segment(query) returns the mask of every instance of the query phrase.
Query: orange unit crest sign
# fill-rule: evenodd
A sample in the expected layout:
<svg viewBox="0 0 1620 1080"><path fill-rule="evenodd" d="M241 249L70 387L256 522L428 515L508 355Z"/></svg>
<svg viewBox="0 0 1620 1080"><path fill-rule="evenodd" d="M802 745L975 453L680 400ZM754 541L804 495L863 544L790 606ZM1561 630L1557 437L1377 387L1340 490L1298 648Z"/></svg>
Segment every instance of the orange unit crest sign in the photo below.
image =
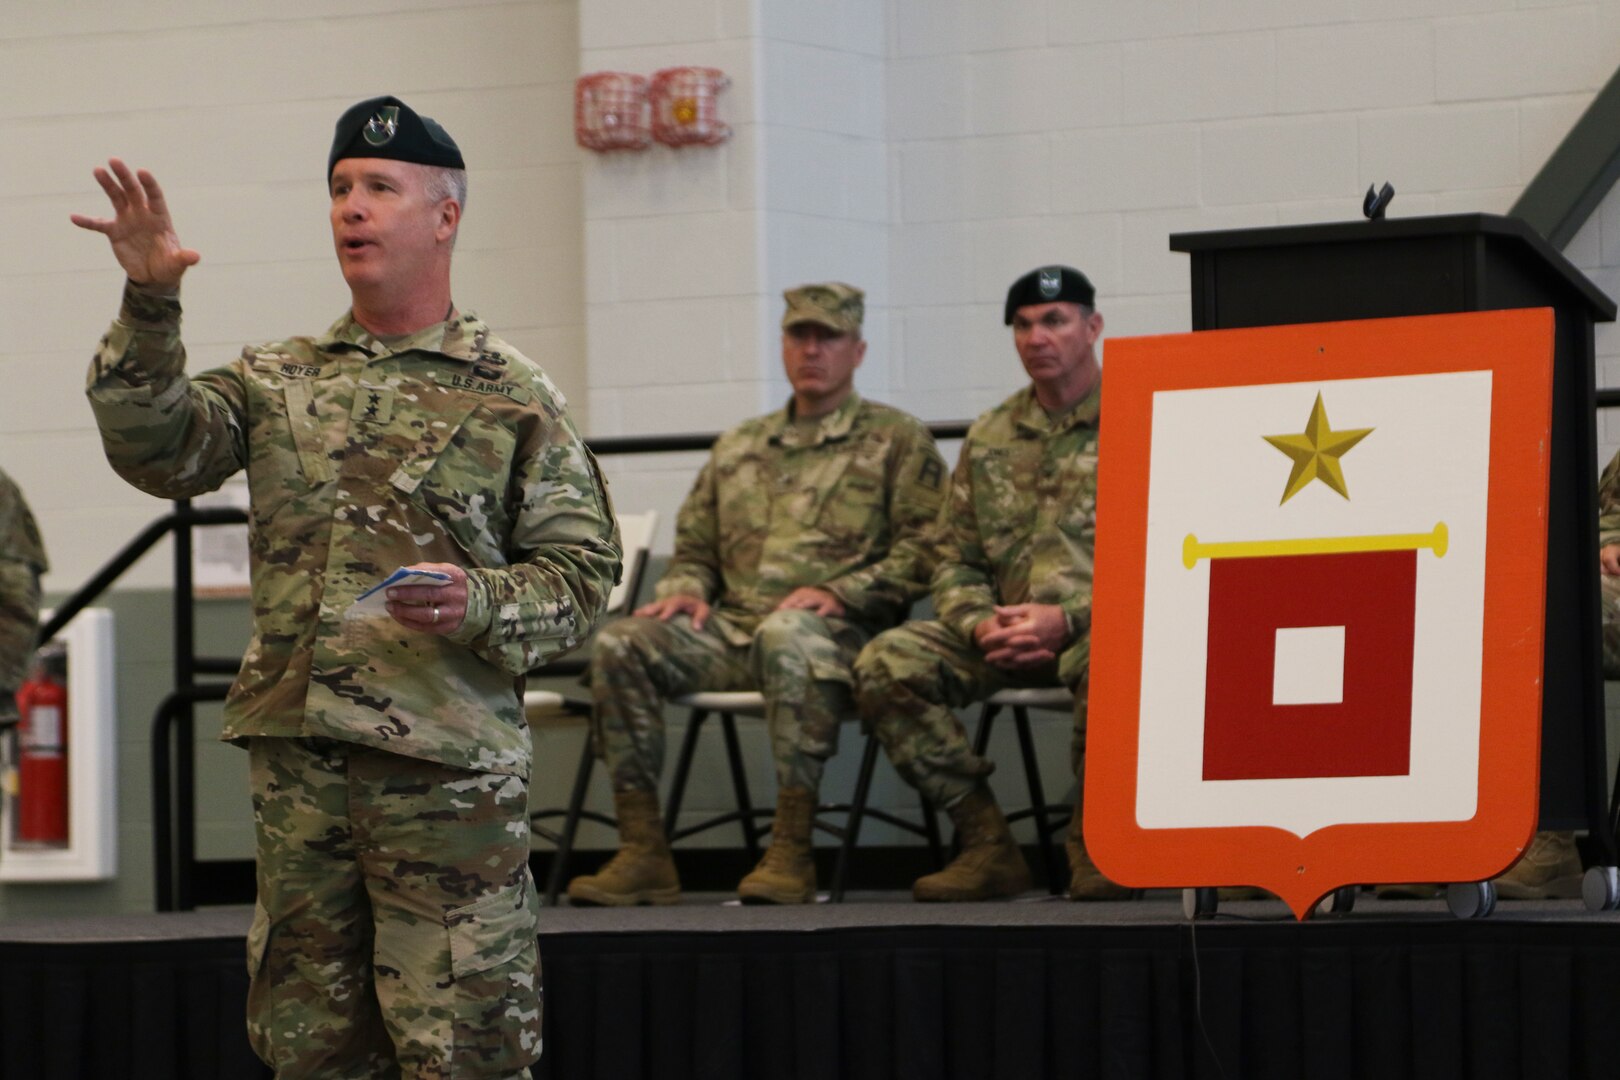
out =
<svg viewBox="0 0 1620 1080"><path fill-rule="evenodd" d="M1101 440L1084 823L1088 849L1107 876L1135 887L1256 884L1280 895L1298 916L1342 884L1482 880L1506 869L1531 838L1537 810L1553 312L1538 309L1278 327L1116 340L1108 344Z"/></svg>

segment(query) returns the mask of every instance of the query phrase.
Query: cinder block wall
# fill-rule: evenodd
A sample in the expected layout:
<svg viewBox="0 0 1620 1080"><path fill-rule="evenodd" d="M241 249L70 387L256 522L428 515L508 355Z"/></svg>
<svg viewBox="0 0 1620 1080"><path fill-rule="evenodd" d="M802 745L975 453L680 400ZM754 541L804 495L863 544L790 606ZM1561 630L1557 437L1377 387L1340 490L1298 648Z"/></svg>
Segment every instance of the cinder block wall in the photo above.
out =
<svg viewBox="0 0 1620 1080"><path fill-rule="evenodd" d="M130 489L106 468L82 392L85 363L117 308L122 277L103 238L72 227L69 212L106 213L107 202L89 172L113 154L154 172L165 188L183 241L204 256L184 280L185 333L194 368L228 361L248 342L322 331L346 309L348 298L331 249L324 170L334 120L362 96L393 92L444 122L460 142L472 168L470 203L456 257L456 297L532 357L584 408L580 158L572 138L572 83L577 73L577 6L573 1L307 0L275 6L190 0L139 9L107 0L73 4L12 3L0 28L0 208L9 238L0 248L0 384L0 463L25 490L42 524L53 565L46 587L69 592L167 505ZM167 556L159 552L124 580L129 587L168 585Z"/></svg>
<svg viewBox="0 0 1620 1080"><path fill-rule="evenodd" d="M1366 186L1390 180L1398 190L1391 215L1506 210L1620 62L1620 3L1516 4L1511 0L1382 1L1351 5L1314 0L1158 0L1148 4L994 3L983 0L893 0L888 90L893 193L891 275L899 342L893 398L931 417L974 414L1017 383L1018 369L999 316L1000 296L1013 276L1045 260L1071 261L1094 276L1110 336L1188 330L1188 263L1165 246L1171 232L1358 218ZM1613 293L1620 240L1594 220L1570 254ZM1612 327L1600 330L1599 352L1609 359L1599 381L1620 385L1619 345ZM1606 457L1620 441L1620 416L1606 432ZM1617 232L1617 201L1612 195L1600 215Z"/></svg>
<svg viewBox="0 0 1620 1080"><path fill-rule="evenodd" d="M56 597L71 592L169 504L128 488L105 464L82 391L86 362L117 308L122 277L102 238L73 228L69 212L107 212L90 170L113 155L154 171L168 194L183 241L204 255L184 282L185 336L194 369L228 361L245 342L321 331L343 312L349 299L331 251L324 170L334 119L364 96L394 92L453 131L472 167L470 200L456 255L456 298L546 368L588 424L584 369L582 158L572 136L572 84L578 72L578 5L572 0L304 0L278 5L190 0L140 8L105 0L71 4L12 3L0 25L0 212L8 238L0 252L0 465L18 480L39 518L53 565L45 586ZM132 569L109 602L119 623L120 878L104 885L0 887L0 916L151 909L152 893L147 735L154 706L165 691L171 554L166 542ZM216 742L217 708L199 713L199 853L208 859L252 857L244 790L246 755ZM204 651L228 654L246 639L246 603L211 600L198 606Z"/></svg>

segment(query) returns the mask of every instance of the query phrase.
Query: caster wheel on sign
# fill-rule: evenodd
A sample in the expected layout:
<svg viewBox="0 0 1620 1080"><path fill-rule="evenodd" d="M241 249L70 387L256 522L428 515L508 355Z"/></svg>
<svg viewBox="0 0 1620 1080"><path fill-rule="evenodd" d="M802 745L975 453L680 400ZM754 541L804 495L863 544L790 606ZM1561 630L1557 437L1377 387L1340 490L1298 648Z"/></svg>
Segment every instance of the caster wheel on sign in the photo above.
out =
<svg viewBox="0 0 1620 1080"><path fill-rule="evenodd" d="M1199 920L1211 918L1216 914L1219 902L1218 893L1213 886L1182 889L1182 905L1184 917L1190 920Z"/></svg>
<svg viewBox="0 0 1620 1080"><path fill-rule="evenodd" d="M1620 870L1612 866L1595 866L1588 869L1583 876L1582 885L1582 895L1587 910L1595 912L1620 910Z"/></svg>
<svg viewBox="0 0 1620 1080"><path fill-rule="evenodd" d="M1456 883L1448 884L1446 894L1448 907L1454 916L1464 919L1483 918L1489 916L1494 909L1497 897L1495 882L1482 882Z"/></svg>
<svg viewBox="0 0 1620 1080"><path fill-rule="evenodd" d="M1359 887L1352 885L1339 887L1318 901L1315 911L1316 915L1341 915L1350 913L1354 908Z"/></svg>

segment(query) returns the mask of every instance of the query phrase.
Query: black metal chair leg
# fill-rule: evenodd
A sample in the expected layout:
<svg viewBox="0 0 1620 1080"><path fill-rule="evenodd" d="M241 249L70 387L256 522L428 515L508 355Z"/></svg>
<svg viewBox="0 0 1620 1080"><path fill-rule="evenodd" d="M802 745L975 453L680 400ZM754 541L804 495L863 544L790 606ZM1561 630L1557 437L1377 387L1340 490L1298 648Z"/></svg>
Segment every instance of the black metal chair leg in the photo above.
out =
<svg viewBox="0 0 1620 1080"><path fill-rule="evenodd" d="M982 704L978 722L973 735L973 752L975 756L982 758L986 755L995 719L1001 710L1001 706L987 700ZM960 850L960 838L954 832L950 844L950 850L953 854ZM930 813L929 822L937 834L937 824ZM943 862L938 857L937 860L943 868Z"/></svg>
<svg viewBox="0 0 1620 1080"><path fill-rule="evenodd" d="M1025 770L1030 802L1030 813L1034 821L1043 864L1045 868L1049 892L1055 895L1059 890L1059 873L1051 838L1053 831L1046 813L1046 802L1027 711L1023 706L1016 706L1013 711Z"/></svg>
<svg viewBox="0 0 1620 1080"><path fill-rule="evenodd" d="M709 715L708 710L693 710L689 717L687 727L672 783L671 793L666 809L664 822L666 837L673 837L693 759L697 738L703 723Z"/></svg>
<svg viewBox="0 0 1620 1080"><path fill-rule="evenodd" d="M573 848L582 811L595 761L591 737L587 732L570 797L567 813L561 835L554 853L552 866L549 874L545 899L548 906L556 906Z"/></svg>
<svg viewBox="0 0 1620 1080"><path fill-rule="evenodd" d="M945 848L939 828L937 809L928 798L919 794L919 800L923 818L923 826L936 869L942 869L946 866Z"/></svg>
<svg viewBox="0 0 1620 1080"><path fill-rule="evenodd" d="M875 769L879 741L875 735L869 734L866 740L855 789L850 805L836 865L830 898L831 902L842 902L846 888L849 863L857 844L862 821L865 815L872 780Z"/></svg>
<svg viewBox="0 0 1620 1080"><path fill-rule="evenodd" d="M734 715L722 712L721 716L723 732L734 791L736 796L745 846L753 862L757 863L761 856L758 831L747 782Z"/></svg>
<svg viewBox="0 0 1620 1080"><path fill-rule="evenodd" d="M973 749L974 756L983 757L987 750L994 720L1001 710L999 705L986 701L982 707L977 728L974 734Z"/></svg>

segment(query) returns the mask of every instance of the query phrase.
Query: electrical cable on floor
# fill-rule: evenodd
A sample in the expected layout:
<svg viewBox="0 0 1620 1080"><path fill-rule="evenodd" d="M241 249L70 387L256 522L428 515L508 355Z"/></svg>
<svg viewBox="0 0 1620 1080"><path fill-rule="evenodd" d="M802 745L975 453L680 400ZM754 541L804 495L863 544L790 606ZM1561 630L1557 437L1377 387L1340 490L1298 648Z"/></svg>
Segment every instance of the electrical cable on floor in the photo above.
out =
<svg viewBox="0 0 1620 1080"><path fill-rule="evenodd" d="M1204 1044L1222 1080L1226 1080L1227 1074L1211 1039L1204 1021L1202 995L1202 979L1198 945L1196 938L1196 920L1188 920L1187 925L1190 939L1194 978L1194 1002L1196 1023Z"/></svg>

